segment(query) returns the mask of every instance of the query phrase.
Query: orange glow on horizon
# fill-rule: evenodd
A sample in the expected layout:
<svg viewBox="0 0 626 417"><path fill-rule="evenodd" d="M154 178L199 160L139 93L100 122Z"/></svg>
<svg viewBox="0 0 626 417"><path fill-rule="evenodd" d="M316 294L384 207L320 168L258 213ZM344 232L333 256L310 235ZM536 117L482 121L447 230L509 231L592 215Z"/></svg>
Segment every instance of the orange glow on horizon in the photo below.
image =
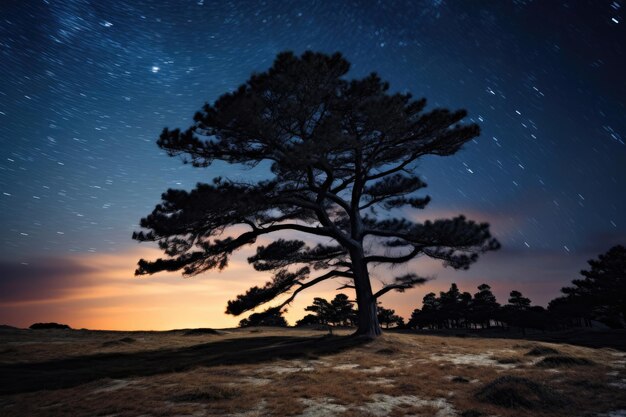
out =
<svg viewBox="0 0 626 417"><path fill-rule="evenodd" d="M261 285L271 278L271 274L256 271L245 261L255 248L245 248L233 256L227 268L222 271L212 271L190 278L182 278L180 273L161 273L147 277L134 277L135 263L141 258L154 259L162 254L156 249L143 248L123 254L87 254L68 257L67 261L89 269L73 279L71 284L57 296L31 300L19 300L0 303L0 314L9 324L26 327L35 322L57 322L67 324L74 328L84 328L106 330L167 330L177 328L212 327L217 328L235 327L247 314L237 317L225 314L226 302L254 285ZM289 323L293 324L305 314L304 309L316 297L333 298L341 284L337 280L323 283L302 293L287 310L286 317ZM410 305L415 306L415 294ZM352 291L344 291L353 298Z"/></svg>
<svg viewBox="0 0 626 417"><path fill-rule="evenodd" d="M255 271L245 260L255 251L253 247L244 248L232 257L228 267L222 271L212 271L190 278L182 278L180 273L160 273L153 276L134 277L135 265L140 258L154 259L162 255L158 249L142 247L122 254L92 254L74 255L64 258L64 262L79 266L80 274L65 277L66 283L61 282L62 289L35 299L0 301L0 314L4 323L25 328L35 322L57 322L67 324L74 328L83 328L107 330L162 330L203 327L222 328L236 327L239 321L249 314L234 317L225 313L226 303L252 286L261 285L270 279L271 274ZM381 300L385 307L393 309L407 320L414 308L420 307L423 296L429 292L447 291L451 282L457 282L461 291L476 292L476 287L485 282L492 286L499 302L506 303L508 293L513 289L520 289L536 303L533 293L557 295L560 287L556 281L514 283L509 280L502 282L489 278L508 270L508 263L506 259L490 263L483 260L468 271L455 271L450 268L443 268L439 262L431 259L418 259L390 271L383 268L371 268L372 287L380 288L389 277L416 270L421 276L439 276L439 278L404 293L389 292ZM343 280L330 280L305 291L287 308L286 319L292 325L306 313L304 309L316 296L332 300ZM257 312L280 301L284 296L273 303L259 307ZM354 296L353 290L343 290L352 300Z"/></svg>

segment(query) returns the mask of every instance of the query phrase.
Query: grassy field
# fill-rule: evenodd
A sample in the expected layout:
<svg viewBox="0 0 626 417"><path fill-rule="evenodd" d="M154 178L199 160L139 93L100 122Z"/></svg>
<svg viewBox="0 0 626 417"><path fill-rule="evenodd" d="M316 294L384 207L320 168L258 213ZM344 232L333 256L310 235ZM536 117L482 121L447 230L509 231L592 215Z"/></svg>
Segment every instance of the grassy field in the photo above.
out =
<svg viewBox="0 0 626 417"><path fill-rule="evenodd" d="M466 417L489 416L626 416L626 351L612 348L592 348L563 343L500 338L461 337L388 332L378 340L367 342L348 337L348 331L329 336L318 330L255 328L218 331L122 332L76 330L0 330L0 416L297 416L306 417L339 416L459 416Z"/></svg>

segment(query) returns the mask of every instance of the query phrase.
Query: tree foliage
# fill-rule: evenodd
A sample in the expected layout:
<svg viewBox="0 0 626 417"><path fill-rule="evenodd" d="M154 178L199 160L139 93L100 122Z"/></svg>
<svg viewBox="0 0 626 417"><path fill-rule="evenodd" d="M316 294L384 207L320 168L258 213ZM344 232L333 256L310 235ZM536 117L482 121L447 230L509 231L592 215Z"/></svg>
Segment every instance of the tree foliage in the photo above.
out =
<svg viewBox="0 0 626 417"><path fill-rule="evenodd" d="M531 328L544 330L575 326L592 327L592 319L612 327L624 327L626 323L626 247L618 244L596 258L588 261L590 269L581 271L582 278L572 280L572 286L562 288L563 296L550 300L547 310L540 306L532 305L531 300L516 290L511 291L506 305L500 306L489 285L483 284L478 287L478 292L470 299L466 293L460 293L455 283L447 292L440 292L439 298L434 292L424 295L422 309L414 309L407 327L436 329L449 328L486 328L493 325L518 327L522 329Z"/></svg>
<svg viewBox="0 0 626 417"><path fill-rule="evenodd" d="M319 297L315 297L313 301L312 305L306 307L304 311L310 311L316 319L316 323L326 325L330 324L333 321L332 306L326 299Z"/></svg>
<svg viewBox="0 0 626 417"><path fill-rule="evenodd" d="M399 327L403 327L405 323L403 318L395 313L395 310L386 308L379 304L377 307L377 314L379 323L387 328L391 326Z"/></svg>
<svg viewBox="0 0 626 417"><path fill-rule="evenodd" d="M581 271L582 279L574 279L571 287L565 287L561 290L566 296L553 300L550 304L550 310L561 315L588 320L593 319L601 321L613 327L623 327L626 323L626 247L617 244L604 254L599 255L598 259L594 259L587 261L591 269Z"/></svg>
<svg viewBox="0 0 626 417"><path fill-rule="evenodd" d="M407 326L414 328L448 329L455 328L488 328L495 324L502 326L506 324L518 327L537 327L535 318L537 311L537 306L530 307L530 301L517 291L511 291L510 304L501 307L491 290L490 286L484 283L477 287L479 291L472 296L469 292L461 292L456 284L452 283L450 289L445 292L440 292L439 297L433 292L424 295L422 308L413 311ZM534 311L532 317L528 311ZM521 304L524 308L517 308Z"/></svg>
<svg viewBox="0 0 626 417"><path fill-rule="evenodd" d="M256 254L248 260L256 270L274 272L274 278L263 286L255 287L228 303L227 312L236 315L256 308L283 294L290 294L277 308L285 307L301 291L327 279L342 278L351 281L359 308L359 334L377 336L380 332L376 316L376 300L390 290L402 291L424 282L425 278L413 273L393 278L376 292L372 291L368 269L372 264L398 265L420 256L433 257L454 268L466 269L484 252L499 248L486 223L475 223L462 216L419 223L398 216L396 209L423 209L431 199L421 193L427 184L414 172L419 159L427 155L450 156L479 134L478 125L461 123L467 113L463 110L434 109L426 112L426 101L404 93L390 93L389 86L374 73L361 79L346 80L350 64L338 53L331 55L308 52L299 57L289 52L279 54L270 70L252 76L234 92L223 95L213 104L207 104L194 117L194 124L186 130L165 128L156 143L171 156L177 156L196 167L206 167L217 161L248 167L269 167L267 179L254 183L215 177L211 184L200 183L191 191L170 189L162 195L162 202L139 223L144 230L133 234L135 240L157 242L167 257L152 261L140 260L136 275L179 270L188 276L226 267L233 252L245 246L255 244L260 236L292 230L325 242L310 246L304 241L279 239L258 248Z"/></svg>
<svg viewBox="0 0 626 417"><path fill-rule="evenodd" d="M356 315L356 310L346 294L338 293L330 302L323 298L319 297L314 298L313 303L305 308L305 311L309 311L313 313L306 316L298 322L298 325L319 324L337 326L351 326L355 324L357 320Z"/></svg>
<svg viewBox="0 0 626 417"><path fill-rule="evenodd" d="M252 314L248 317L243 319L239 322L239 327L267 326L276 327L285 327L289 325L282 314L283 312L279 309L275 308L271 308L262 312Z"/></svg>
<svg viewBox="0 0 626 417"><path fill-rule="evenodd" d="M531 301L530 299L523 296L521 292L514 290L510 292L510 297L508 300L508 307L514 310L521 311L526 310L530 307Z"/></svg>
<svg viewBox="0 0 626 417"><path fill-rule="evenodd" d="M491 327L491 322L497 318L500 305L497 301L495 296L491 291L491 287L486 284L481 284L478 288L479 292L474 294L471 304L471 321L478 324L482 327Z"/></svg>

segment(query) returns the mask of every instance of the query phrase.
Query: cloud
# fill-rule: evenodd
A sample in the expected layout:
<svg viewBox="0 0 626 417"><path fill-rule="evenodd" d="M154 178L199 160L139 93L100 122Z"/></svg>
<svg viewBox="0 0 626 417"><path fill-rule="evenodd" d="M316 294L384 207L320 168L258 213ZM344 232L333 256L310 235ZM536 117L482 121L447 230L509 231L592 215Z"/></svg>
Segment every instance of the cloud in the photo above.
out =
<svg viewBox="0 0 626 417"><path fill-rule="evenodd" d="M94 268L71 259L55 258L41 258L27 264L23 264L15 262L0 261L0 303L6 302L44 300L58 298L68 289L84 285L83 279L94 272Z"/></svg>

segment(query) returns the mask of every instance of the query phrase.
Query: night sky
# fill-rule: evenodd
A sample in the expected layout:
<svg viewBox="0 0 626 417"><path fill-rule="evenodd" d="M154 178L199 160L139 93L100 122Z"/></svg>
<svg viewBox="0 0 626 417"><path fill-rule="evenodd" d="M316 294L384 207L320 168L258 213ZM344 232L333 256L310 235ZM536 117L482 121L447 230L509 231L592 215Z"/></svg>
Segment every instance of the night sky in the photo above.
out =
<svg viewBox="0 0 626 417"><path fill-rule="evenodd" d="M461 213L472 219L489 222L503 249L485 256L467 272L443 269L432 261L419 261L404 268L438 276L424 287L384 298L382 303L407 317L426 292L443 290L456 281L462 290L473 292L482 281L490 284L502 304L512 289L520 290L536 304L545 306L593 257L626 240L626 5L622 0L556 1L525 0L463 1L439 0L362 2L358 1L287 1L239 2L175 0L167 1L1 0L0 11L0 323L27 326L36 321L57 321L80 327L120 329L231 326L241 319L223 315L226 301L250 286L267 280L244 262L248 252L241 252L228 271L184 279L173 273L135 279L132 274L139 257L156 258L158 250L130 239L141 218L149 213L168 187L188 189L215 176L263 178L263 172L245 172L234 166L216 165L206 169L193 168L167 156L154 144L163 126L187 128L202 104L238 87L253 73L266 70L281 50L340 52L352 63L350 78L377 71L394 89L429 99L429 109L440 106L469 111L468 120L481 124L482 135L452 157L423 159L420 170L433 200L419 219L447 217ZM292 324L315 295L330 295L336 284L304 293L286 316Z"/></svg>

